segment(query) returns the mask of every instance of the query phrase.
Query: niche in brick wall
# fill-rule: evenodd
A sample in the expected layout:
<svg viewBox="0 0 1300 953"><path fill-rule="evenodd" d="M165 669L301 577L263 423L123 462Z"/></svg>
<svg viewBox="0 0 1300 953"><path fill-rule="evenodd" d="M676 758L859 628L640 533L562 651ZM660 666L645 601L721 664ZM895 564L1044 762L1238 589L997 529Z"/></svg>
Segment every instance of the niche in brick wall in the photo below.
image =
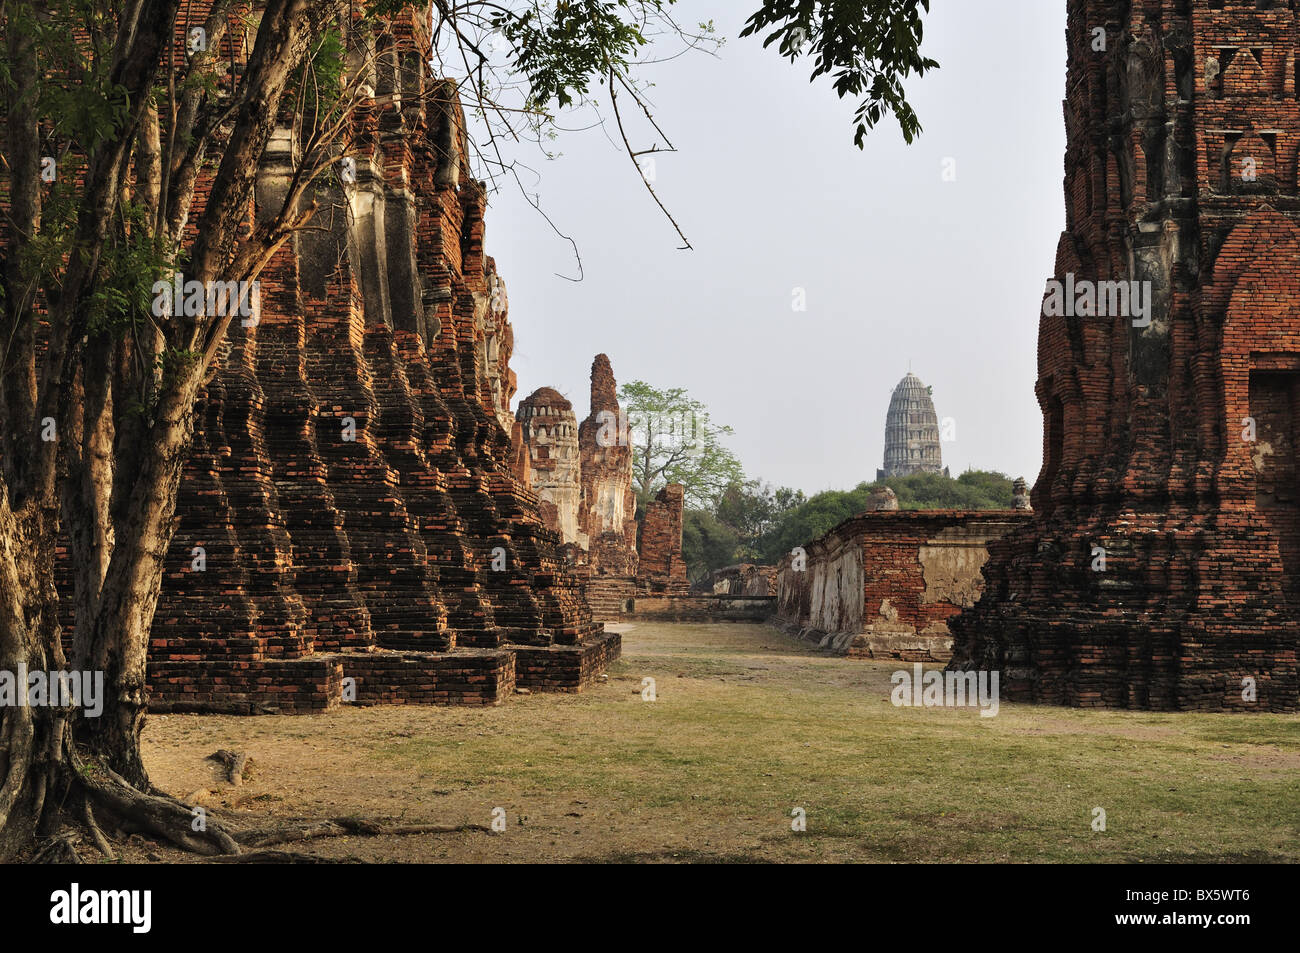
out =
<svg viewBox="0 0 1300 953"><path fill-rule="evenodd" d="M1234 131L1226 133L1219 154L1219 191L1229 194L1255 194L1276 192L1278 187L1276 168L1276 135L1269 133L1262 134Z"/></svg>
<svg viewBox="0 0 1300 953"><path fill-rule="evenodd" d="M1256 427L1256 439L1251 451L1255 480L1255 505L1258 516L1278 541L1284 575L1284 588L1292 605L1300 605L1300 497L1296 457L1297 437L1297 422L1300 418L1300 371L1257 370L1252 366L1249 382L1249 408Z"/></svg>
<svg viewBox="0 0 1300 953"><path fill-rule="evenodd" d="M1262 64L1263 49L1250 48L1231 52L1224 50L1221 54L1221 64L1223 68L1223 87L1222 92L1225 97L1257 97L1269 93Z"/></svg>

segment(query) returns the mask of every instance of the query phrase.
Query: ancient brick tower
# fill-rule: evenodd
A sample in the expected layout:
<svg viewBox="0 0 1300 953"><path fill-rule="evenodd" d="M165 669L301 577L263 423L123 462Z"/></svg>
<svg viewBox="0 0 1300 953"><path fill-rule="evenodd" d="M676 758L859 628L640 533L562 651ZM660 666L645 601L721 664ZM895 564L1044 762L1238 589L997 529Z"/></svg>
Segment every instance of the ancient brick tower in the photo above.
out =
<svg viewBox="0 0 1300 953"><path fill-rule="evenodd" d="M599 353L593 360L590 377L590 412L579 428L582 492L579 520L580 538L588 549L593 571L616 575L634 575L636 571L636 495L632 485L632 449L628 437L628 426L617 400L617 387L609 358Z"/></svg>
<svg viewBox="0 0 1300 953"><path fill-rule="evenodd" d="M617 399L617 386L608 356L599 353L592 362L590 414L576 426L570 402L552 388L541 388L518 405L518 453L531 469L526 479L541 499L541 515L547 525L561 532L565 542L560 551L571 564L595 618L605 621L621 621L635 595L638 561L637 546L636 495L632 485L632 453L626 416L620 410Z"/></svg>
<svg viewBox="0 0 1300 953"><path fill-rule="evenodd" d="M877 479L905 476L916 473L942 473L943 469L938 420L929 389L910 371L894 389L886 419L884 466L877 474Z"/></svg>
<svg viewBox="0 0 1300 953"><path fill-rule="evenodd" d="M1294 710L1297 706L1297 641L1300 634L1300 493L1297 451L1300 423L1300 196L1298 192L1300 26L1294 2L1250 0L1069 0L1065 183L1067 228L1059 243L1055 278L1060 282L1138 281L1132 314L1045 316L1040 321L1037 395L1044 415L1044 464L1033 493L1034 521L993 546L984 598L954 623L956 666L999 668L1007 696L1059 703L1169 709Z"/></svg>
<svg viewBox="0 0 1300 953"><path fill-rule="evenodd" d="M539 512L545 525L561 535L564 542L585 546L585 541L579 540L578 514L581 491L578 425L571 403L554 389L544 386L519 403L516 414L528 452L531 472L530 483L540 502Z"/></svg>
<svg viewBox="0 0 1300 953"><path fill-rule="evenodd" d="M374 35L358 11L346 39L377 64L368 80L376 105L359 113L356 141L335 181L319 185L317 230L301 232L278 253L261 277L261 315L247 327L233 321L217 374L200 399L198 430L183 482L179 519L151 637L149 677L155 708L302 711L334 706L354 687L357 701L495 703L516 686L577 690L618 655L618 636L601 632L557 554L559 536L541 524L537 497L515 477L509 405L515 386L503 283L483 249L486 190L470 176L464 119L454 85L427 77L428 8L396 16L391 34ZM274 214L288 186L295 129L283 124L260 164L255 215Z"/></svg>

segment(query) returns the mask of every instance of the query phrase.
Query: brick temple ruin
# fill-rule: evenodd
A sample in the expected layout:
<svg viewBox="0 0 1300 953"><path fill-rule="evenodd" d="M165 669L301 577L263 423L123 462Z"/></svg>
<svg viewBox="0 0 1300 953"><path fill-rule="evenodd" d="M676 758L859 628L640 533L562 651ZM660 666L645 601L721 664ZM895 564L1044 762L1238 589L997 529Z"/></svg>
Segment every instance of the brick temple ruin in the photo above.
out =
<svg viewBox="0 0 1300 953"><path fill-rule="evenodd" d="M776 580L778 567L774 565L763 565L748 563L740 563L710 571L709 575L694 585L691 591L708 593L714 595L776 596Z"/></svg>
<svg viewBox="0 0 1300 953"><path fill-rule="evenodd" d="M560 536L542 523L537 496L514 473L522 469L509 402L516 388L503 283L484 249L485 187L470 175L464 116L453 84L429 79L421 52L429 47L428 16L409 9L393 18L393 42L381 37L373 73L374 105L358 114L353 176L318 185L316 231L298 232L261 275L261 315L247 327L233 321L215 376L200 397L195 441L183 480L179 520L151 636L147 677L155 710L304 712L333 708L352 687L358 702L491 704L516 690L579 690L619 655L620 639L595 622L560 554ZM253 215L275 213L290 181L294 130L285 123L261 161ZM358 12L350 42L374 44Z"/></svg>
<svg viewBox="0 0 1300 953"><path fill-rule="evenodd" d="M1069 0L1065 183L1066 225L1040 323L1037 395L1044 417L1044 464L1033 493L1034 520L993 545L984 596L954 622L956 668L1000 669L1005 697L1073 705L1163 709L1296 710L1300 618L1300 490L1297 465L1300 414L1300 17L1295 4L1265 0ZM1110 291L1111 304L1150 289L1149 309L1063 309L1051 306L1054 293L1102 281L1139 283Z"/></svg>
<svg viewBox="0 0 1300 953"><path fill-rule="evenodd" d="M872 493L867 510L840 523L836 528L785 557L777 567L775 624L788 633L844 657L943 662L951 658L953 641L948 622L964 608L974 605L983 588L982 568L988 558L990 544L1031 518L1023 509L996 511L900 511L893 491L883 486Z"/></svg>
<svg viewBox="0 0 1300 953"><path fill-rule="evenodd" d="M591 367L589 415L578 425L571 402L552 387L542 387L520 402L517 414L531 486L539 498L542 521L562 537L566 556L597 619L616 622L632 614L638 596L685 595L689 589L682 545L685 492L681 484L668 485L646 503L641 524L637 523L632 468L633 456L627 416L618 403L616 382L608 356L597 354Z"/></svg>

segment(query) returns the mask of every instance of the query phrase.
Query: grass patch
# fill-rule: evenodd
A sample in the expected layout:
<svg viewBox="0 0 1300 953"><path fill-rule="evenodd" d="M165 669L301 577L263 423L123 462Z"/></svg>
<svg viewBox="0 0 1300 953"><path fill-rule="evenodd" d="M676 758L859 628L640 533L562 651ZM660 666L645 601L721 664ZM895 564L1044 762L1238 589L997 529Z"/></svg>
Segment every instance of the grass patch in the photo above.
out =
<svg viewBox="0 0 1300 953"><path fill-rule="evenodd" d="M980 718L975 710L901 709L889 704L891 665L824 657L762 625L639 625L624 634L624 656L605 683L579 695L530 695L493 709L376 708L297 718L226 719L173 717L145 734L150 770L158 778L157 757L190 749L193 725L203 725L206 745L248 749L266 769L254 784L287 796L296 813L349 808L444 821L486 822L492 806L506 807L510 825L505 835L381 843L376 859L682 861L1091 862L1297 862L1300 854L1300 717L1289 715L1158 714L1003 705L997 718ZM642 678L655 678L657 701L641 701ZM807 831L791 831L793 809L806 811ZM1106 831L1093 831L1093 809L1106 811ZM295 744L305 749L302 764L285 760ZM173 791L186 782L162 778Z"/></svg>

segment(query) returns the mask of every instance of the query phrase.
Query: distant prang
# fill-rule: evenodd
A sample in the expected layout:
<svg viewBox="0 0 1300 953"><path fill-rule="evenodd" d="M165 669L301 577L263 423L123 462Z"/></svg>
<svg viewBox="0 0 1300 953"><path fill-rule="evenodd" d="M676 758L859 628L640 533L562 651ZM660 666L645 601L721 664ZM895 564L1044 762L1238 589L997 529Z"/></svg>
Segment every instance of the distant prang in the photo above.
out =
<svg viewBox="0 0 1300 953"><path fill-rule="evenodd" d="M894 389L886 419L884 466L877 473L877 480L907 476L917 473L940 473L949 477L949 473L942 463L938 418L929 390L910 370Z"/></svg>

